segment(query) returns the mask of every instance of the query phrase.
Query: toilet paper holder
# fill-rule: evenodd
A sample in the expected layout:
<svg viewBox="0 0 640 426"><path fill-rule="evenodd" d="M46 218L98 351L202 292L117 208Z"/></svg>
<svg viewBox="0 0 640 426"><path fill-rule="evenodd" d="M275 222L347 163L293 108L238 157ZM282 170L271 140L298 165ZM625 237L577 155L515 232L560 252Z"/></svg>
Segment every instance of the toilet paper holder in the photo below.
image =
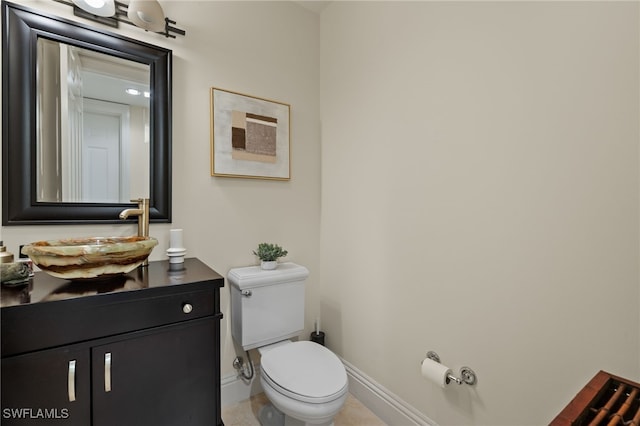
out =
<svg viewBox="0 0 640 426"><path fill-rule="evenodd" d="M460 370L460 377L457 377L452 374L447 374L447 383L451 381L456 383L459 385L465 384L470 385L475 385L477 382L477 377L474 371L470 367L463 366ZM436 352L432 351L427 351L426 357L438 363L441 363L440 357Z"/></svg>

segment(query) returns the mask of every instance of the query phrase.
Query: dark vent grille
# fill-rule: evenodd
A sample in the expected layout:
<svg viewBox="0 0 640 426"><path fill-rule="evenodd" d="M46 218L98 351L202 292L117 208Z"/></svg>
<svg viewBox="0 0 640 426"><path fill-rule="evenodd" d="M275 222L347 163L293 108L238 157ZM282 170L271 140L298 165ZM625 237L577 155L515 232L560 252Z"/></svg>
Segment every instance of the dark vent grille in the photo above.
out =
<svg viewBox="0 0 640 426"><path fill-rule="evenodd" d="M600 371L576 396L550 424L550 426L580 425L597 426L604 425L613 426L617 425L632 426L640 426L640 384L605 372Z"/></svg>

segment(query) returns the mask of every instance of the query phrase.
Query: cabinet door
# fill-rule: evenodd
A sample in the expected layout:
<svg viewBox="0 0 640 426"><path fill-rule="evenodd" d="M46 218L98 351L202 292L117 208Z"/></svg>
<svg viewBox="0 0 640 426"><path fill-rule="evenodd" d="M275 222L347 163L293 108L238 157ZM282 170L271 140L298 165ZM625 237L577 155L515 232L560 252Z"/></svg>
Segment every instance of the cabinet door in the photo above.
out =
<svg viewBox="0 0 640 426"><path fill-rule="evenodd" d="M2 410L0 423L4 426L15 425L34 425L57 424L85 426L90 425L90 408L91 410L89 347L71 346L5 358L1 362L1 375L2 379L1 400Z"/></svg>
<svg viewBox="0 0 640 426"><path fill-rule="evenodd" d="M185 322L178 325L163 327L140 333L132 333L117 341L92 348L93 378L93 426L137 426L144 425L165 426L212 425L217 424L216 400L219 381L215 374L216 346L219 341L217 320L212 318Z"/></svg>

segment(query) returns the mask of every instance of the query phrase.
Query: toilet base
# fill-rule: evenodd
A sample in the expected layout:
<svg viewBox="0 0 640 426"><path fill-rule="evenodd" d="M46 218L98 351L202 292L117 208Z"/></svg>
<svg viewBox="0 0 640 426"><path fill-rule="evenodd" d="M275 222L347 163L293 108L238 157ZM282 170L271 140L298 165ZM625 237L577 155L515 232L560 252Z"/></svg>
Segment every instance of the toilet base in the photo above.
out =
<svg viewBox="0 0 640 426"><path fill-rule="evenodd" d="M304 426L311 425L300 420L295 419L278 410L271 402L259 409L258 418L261 426ZM312 426L334 426L334 422L333 421L320 425L316 424Z"/></svg>
<svg viewBox="0 0 640 426"><path fill-rule="evenodd" d="M258 413L258 419L261 426L285 426L285 414L279 410L269 402L268 404L261 407Z"/></svg>

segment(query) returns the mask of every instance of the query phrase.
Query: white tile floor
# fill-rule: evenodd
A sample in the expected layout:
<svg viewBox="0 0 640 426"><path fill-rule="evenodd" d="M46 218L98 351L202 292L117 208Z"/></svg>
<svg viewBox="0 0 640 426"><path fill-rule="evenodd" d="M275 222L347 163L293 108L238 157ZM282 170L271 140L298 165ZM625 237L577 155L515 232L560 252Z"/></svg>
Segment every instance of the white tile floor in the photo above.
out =
<svg viewBox="0 0 640 426"><path fill-rule="evenodd" d="M263 392L246 400L234 405L223 407L222 412L222 419L226 426L259 426L260 424L257 418L258 413L261 407L269 402ZM334 420L335 426L385 426L387 425L383 422L353 396L349 394L344 407L338 414Z"/></svg>

